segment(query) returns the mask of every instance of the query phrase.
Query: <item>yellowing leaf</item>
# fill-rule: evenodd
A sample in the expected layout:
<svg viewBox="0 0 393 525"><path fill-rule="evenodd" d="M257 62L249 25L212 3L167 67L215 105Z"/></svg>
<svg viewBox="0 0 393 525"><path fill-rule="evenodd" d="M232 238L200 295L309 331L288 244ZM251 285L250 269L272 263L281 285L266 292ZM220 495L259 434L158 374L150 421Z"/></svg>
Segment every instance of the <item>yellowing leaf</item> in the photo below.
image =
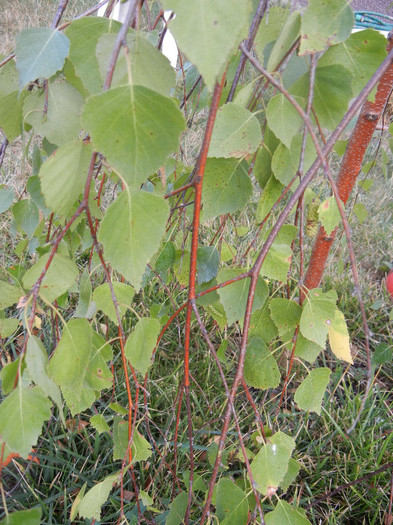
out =
<svg viewBox="0 0 393 525"><path fill-rule="evenodd" d="M336 355L336 357L352 364L353 364L353 360L351 355L350 346L350 342L346 322L344 316L342 312L336 309L334 320L329 328L329 341L332 352Z"/></svg>

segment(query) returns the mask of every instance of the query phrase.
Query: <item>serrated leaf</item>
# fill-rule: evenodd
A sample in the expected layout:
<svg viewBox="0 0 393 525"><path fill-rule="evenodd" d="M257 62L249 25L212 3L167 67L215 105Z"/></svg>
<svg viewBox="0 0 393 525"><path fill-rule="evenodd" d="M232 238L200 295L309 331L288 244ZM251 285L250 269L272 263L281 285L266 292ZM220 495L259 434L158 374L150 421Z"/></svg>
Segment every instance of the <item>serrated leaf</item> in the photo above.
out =
<svg viewBox="0 0 393 525"><path fill-rule="evenodd" d="M77 75L81 80L84 86L89 93L96 93L102 91L103 83L99 70L99 66L95 51L100 36L106 33L117 33L122 25L115 20L98 17L84 17L73 21L65 31L65 35L70 39L70 50L69 57Z"/></svg>
<svg viewBox="0 0 393 525"><path fill-rule="evenodd" d="M161 326L158 319L150 318L142 318L137 323L134 330L128 338L125 347L125 351L126 355L133 367L137 369L142 375L146 374L151 365L151 359L152 353L156 345Z"/></svg>
<svg viewBox="0 0 393 525"><path fill-rule="evenodd" d="M198 284L202 284L210 281L217 276L219 266L220 258L219 254L217 250L214 246L204 246L197 249L197 266Z"/></svg>
<svg viewBox="0 0 393 525"><path fill-rule="evenodd" d="M281 195L284 187L276 178L274 175L271 175L269 179L263 189L261 197L258 203L256 214L256 222L262 222L267 216Z"/></svg>
<svg viewBox="0 0 393 525"><path fill-rule="evenodd" d="M256 151L262 140L262 135L260 125L256 116L246 109L241 107L234 103L227 103L218 110L208 153L209 157L230 157L241 158Z"/></svg>
<svg viewBox="0 0 393 525"><path fill-rule="evenodd" d="M281 244L274 242L269 251L262 265L261 274L268 278L277 280L283 282L287 280L288 273L292 257L292 252L291 247L286 244Z"/></svg>
<svg viewBox="0 0 393 525"><path fill-rule="evenodd" d="M372 356L371 363L373 366L377 366L385 364L392 361L393 355L393 347L386 343L380 343L376 348Z"/></svg>
<svg viewBox="0 0 393 525"><path fill-rule="evenodd" d="M144 182L150 174L163 165L170 154L177 150L180 135L185 128L184 118L175 100L164 96L143 86L126 85L110 89L102 93L92 96L87 100L83 112L82 119L84 126L90 135L94 148L105 156L109 164L124 178L128 185L137 188Z"/></svg>
<svg viewBox="0 0 393 525"><path fill-rule="evenodd" d="M269 10L268 17L264 16L262 20L255 39L255 44L258 56L265 58L263 59L264 64L269 56L272 47L267 44L273 43L281 34L291 12L288 4L288 7L269 6Z"/></svg>
<svg viewBox="0 0 393 525"><path fill-rule="evenodd" d="M320 353L324 347L322 347L316 343L305 338L300 331L299 331L296 343L295 356L305 360L311 363L313 363Z"/></svg>
<svg viewBox="0 0 393 525"><path fill-rule="evenodd" d="M174 499L169 505L169 513L166 520L166 525L179 525L183 523L188 501L188 496L186 492L182 492L177 495Z"/></svg>
<svg viewBox="0 0 393 525"><path fill-rule="evenodd" d="M118 321L115 308L112 297L110 288L108 283L104 283L96 288L93 293L93 300L96 305L98 310L101 310L118 326ZM117 301L120 318L123 317L131 303L136 291L131 286L121 282L113 282L112 285Z"/></svg>
<svg viewBox="0 0 393 525"><path fill-rule="evenodd" d="M0 521L0 525L40 525L41 521L42 513L42 508L35 508L34 509L19 511L8 514L4 519Z"/></svg>
<svg viewBox="0 0 393 525"><path fill-rule="evenodd" d="M53 380L48 376L48 355L41 341L36 336L30 336L27 345L27 350L25 360L28 371L31 378L45 393L51 397L58 407L63 421L64 423L64 418L62 406L62 402L60 390Z"/></svg>
<svg viewBox="0 0 393 525"><path fill-rule="evenodd" d="M91 308L91 300L92 288L88 269L85 269L82 274L80 278L79 287L79 298L77 307L74 313L74 317L85 317L89 318L93 316L95 312L95 309Z"/></svg>
<svg viewBox="0 0 393 525"><path fill-rule="evenodd" d="M324 50L328 46L341 42L345 40L350 36L354 22L354 15L350 6L346 0L331 0L327 1L313 0L309 0L308 5L301 19L301 36L299 54L301 55Z"/></svg>
<svg viewBox="0 0 393 525"><path fill-rule="evenodd" d="M0 337L4 339L5 338L10 337L17 329L19 325L19 320L15 318L0 318Z"/></svg>
<svg viewBox="0 0 393 525"><path fill-rule="evenodd" d="M327 368L318 368L311 371L306 377L297 389L295 393L294 399L300 409L307 411L314 411L320 416L322 400L328 384L331 371Z"/></svg>
<svg viewBox="0 0 393 525"><path fill-rule="evenodd" d="M231 325L243 317L246 307L250 282L249 278L245 278L219 289L218 293L226 314L228 324ZM262 308L268 296L268 289L264 279L258 278L254 299L252 311ZM238 269L231 269L227 268L220 271L217 280L220 283L230 280L243 273L246 270Z"/></svg>
<svg viewBox="0 0 393 525"><path fill-rule="evenodd" d="M194 0L186 2L179 0L167 0L163 2L165 10L174 10L177 17L169 23L169 27L174 36L181 51L185 53L191 62L195 64L202 75L208 88L212 90L216 81L218 81L231 54L237 47L241 40L246 37L246 32L249 21L249 15L251 11L251 1L245 0L240 3L236 0L216 0L213 4L208 0ZM198 20L198 39L195 39L195 20Z"/></svg>
<svg viewBox="0 0 393 525"><path fill-rule="evenodd" d="M49 419L51 415L51 403L39 387L29 388L19 384L0 405L0 435L12 452L17 452L21 457L26 458L35 444L41 432L44 421Z"/></svg>
<svg viewBox="0 0 393 525"><path fill-rule="evenodd" d="M298 134L293 137L291 146L287 148L284 144L279 144L273 155L271 166L275 177L285 186L289 184L297 173L299 168L302 144L302 134ZM307 172L316 158L316 152L315 147L311 139L309 138L306 143L304 155L303 172Z"/></svg>
<svg viewBox="0 0 393 525"><path fill-rule="evenodd" d="M248 514L249 510L246 493L242 490L232 481L228 478L222 478L218 483L216 487L216 499L215 503L216 511L216 516L218 519L220 524L227 525L244 525L247 521Z"/></svg>
<svg viewBox="0 0 393 525"><path fill-rule="evenodd" d="M279 385L280 379L280 373L275 358L261 338L251 338L248 343L246 353L244 365L244 379L249 386L260 389L275 388Z"/></svg>
<svg viewBox="0 0 393 525"><path fill-rule="evenodd" d="M37 134L47 138L51 143L60 146L78 138L81 128L80 114L83 106L83 99L79 92L68 83L49 83L48 88L48 100L46 101L45 89L34 91L24 99L23 109L24 121L32 126ZM44 114L44 107L47 102L47 110Z"/></svg>
<svg viewBox="0 0 393 525"><path fill-rule="evenodd" d="M69 51L70 43L67 37L58 30L49 28L30 28L22 31L17 35L16 44L16 66L19 73L19 90L21 91L28 83L40 78L49 78L62 68Z"/></svg>
<svg viewBox="0 0 393 525"><path fill-rule="evenodd" d="M93 331L87 320L83 319L71 319L64 327L62 336L49 363L49 373L59 386L71 388L76 392L81 391L86 374L92 348L92 343Z"/></svg>
<svg viewBox="0 0 393 525"><path fill-rule="evenodd" d="M82 192L84 187L93 151L91 144L86 144L81 141L73 141L57 149L42 165L39 174L42 192L45 198L46 205L52 210L61 215L68 215L72 210L76 200Z"/></svg>
<svg viewBox="0 0 393 525"><path fill-rule="evenodd" d="M353 361L350 348L350 341L346 323L344 316L342 312L336 309L334 316L328 330L330 347L332 351L338 359L341 359L349 363L353 364Z"/></svg>
<svg viewBox="0 0 393 525"><path fill-rule="evenodd" d="M329 197L329 198L322 202L318 209L318 213L319 219L327 234L330 235L335 228L339 225L341 221L341 217L337 203L337 202L334 196Z"/></svg>
<svg viewBox="0 0 393 525"><path fill-rule="evenodd" d="M90 423L100 434L104 432L109 432L110 428L102 414L96 414L90 418Z"/></svg>
<svg viewBox="0 0 393 525"><path fill-rule="evenodd" d="M283 480L280 484L280 489L285 493L296 478L301 468L301 466L298 462L292 458L290 458L288 465L288 469L285 475Z"/></svg>
<svg viewBox="0 0 393 525"><path fill-rule="evenodd" d="M353 211L359 222L361 225L365 221L368 216L368 211L364 204L360 203L356 203L354 206Z"/></svg>
<svg viewBox="0 0 393 525"><path fill-rule="evenodd" d="M78 275L78 269L75 263L62 255L56 254L53 259L43 279L39 294L50 303L67 291L74 283ZM46 265L49 258L50 254L44 254L24 275L22 281L24 286L28 291L36 283Z"/></svg>
<svg viewBox="0 0 393 525"><path fill-rule="evenodd" d="M266 525L311 525L311 523L306 519L304 510L299 508L294 507L290 505L286 502L279 499L274 511L270 512L265 515L265 519Z"/></svg>
<svg viewBox="0 0 393 525"><path fill-rule="evenodd" d="M352 85L355 97L362 90L366 83L375 72L375 65L382 62L386 56L386 38L378 32L373 29L368 29L351 34L348 39L341 43L330 47L322 56L318 62L320 66L340 64L347 68L352 74Z"/></svg>
<svg viewBox="0 0 393 525"><path fill-rule="evenodd" d="M202 194L203 212L203 221L205 222L210 219L226 213L231 213L244 208L252 196L252 184L247 170L248 166L244 161L233 159L221 159L211 158L207 160L206 164Z"/></svg>
<svg viewBox="0 0 393 525"><path fill-rule="evenodd" d="M103 244L105 257L135 288L139 290L146 265L158 249L165 232L166 223L169 213L168 203L160 196L142 191L138 191L131 193L126 190L118 198L107 210L98 233L98 240ZM116 235L112 234L116 230Z"/></svg>
<svg viewBox="0 0 393 525"><path fill-rule="evenodd" d="M15 220L18 229L26 233L30 237L33 235L39 223L39 213L37 207L31 199L27 198L17 202L13 205L12 210Z"/></svg>
<svg viewBox="0 0 393 525"><path fill-rule="evenodd" d="M18 302L23 293L21 289L4 281L0 281L0 309L2 310Z"/></svg>
<svg viewBox="0 0 393 525"><path fill-rule="evenodd" d="M82 498L76 510L81 518L96 520L100 520L101 516L101 508L102 506L108 498L114 484L119 481L120 474L116 473L105 478L104 481L95 484Z"/></svg>
<svg viewBox="0 0 393 525"><path fill-rule="evenodd" d="M326 339L330 327L335 317L336 307L330 296L327 294L322 293L320 289L315 289L310 291L304 303L300 321L300 330L304 337L316 343L322 347L325 347Z"/></svg>
<svg viewBox="0 0 393 525"><path fill-rule="evenodd" d="M281 432L277 432L270 439L268 444L264 444L250 465L254 480L257 484L257 489L264 495L268 494L269 489L277 489L282 481L288 469L289 460L291 456L292 452L295 447L295 441L289 436Z"/></svg>
<svg viewBox="0 0 393 525"><path fill-rule="evenodd" d="M7 210L11 206L13 202L15 197L15 193L13 189L4 187L0 187L0 213L2 213ZM0 128L1 126L1 116L0 118Z"/></svg>
<svg viewBox="0 0 393 525"><path fill-rule="evenodd" d="M288 148L290 148L293 137L297 134L303 122L301 117L295 108L282 93L271 98L266 109L266 116L269 127L280 141Z"/></svg>
<svg viewBox="0 0 393 525"><path fill-rule="evenodd" d="M352 77L351 72L342 65L336 64L325 66L317 67L315 76L313 106L315 110L320 126L331 130L335 128L347 110L349 102L353 96L352 85L351 86ZM309 83L309 73L308 72L293 84L290 91L293 95L302 96L305 98L305 94L308 93Z"/></svg>
<svg viewBox="0 0 393 525"><path fill-rule="evenodd" d="M296 327L299 323L302 311L301 307L295 301L282 298L272 298L269 304L269 308L271 313L271 317L277 328L280 336L286 338L287 340L291 338Z"/></svg>
<svg viewBox="0 0 393 525"><path fill-rule="evenodd" d="M127 452L129 439L128 434L128 422L119 417L116 417L113 426L113 439L114 443L113 460L123 460ZM152 454L150 443L135 429L131 448L132 458L132 464L141 461L146 461Z"/></svg>
<svg viewBox="0 0 393 525"><path fill-rule="evenodd" d="M7 395L13 391L14 387L17 382L18 375L20 362L20 357L11 362L5 365L0 372L1 388L3 395ZM22 374L24 369L25 365L24 359L21 366Z"/></svg>
<svg viewBox="0 0 393 525"><path fill-rule="evenodd" d="M258 337L260 338L267 344L274 340L278 336L278 331L275 324L272 320L268 304L261 309L257 310L252 314L250 322L249 333L249 338Z"/></svg>
<svg viewBox="0 0 393 525"><path fill-rule="evenodd" d="M144 86L163 95L169 95L176 82L176 74L174 69L170 65L168 60L153 44L149 42L145 35L141 32L129 29L127 35L127 58L121 52L115 66L111 86L114 87L131 82L134 85ZM96 54L103 83L107 73L114 46L117 38L117 34L103 34L99 39L96 48ZM150 67L145 67L147 63Z"/></svg>
<svg viewBox="0 0 393 525"><path fill-rule="evenodd" d="M301 16L299 12L295 11L289 15L278 36L272 48L266 68L270 72L275 71L277 67L299 35L301 22ZM269 10L269 24L270 20L271 10Z"/></svg>

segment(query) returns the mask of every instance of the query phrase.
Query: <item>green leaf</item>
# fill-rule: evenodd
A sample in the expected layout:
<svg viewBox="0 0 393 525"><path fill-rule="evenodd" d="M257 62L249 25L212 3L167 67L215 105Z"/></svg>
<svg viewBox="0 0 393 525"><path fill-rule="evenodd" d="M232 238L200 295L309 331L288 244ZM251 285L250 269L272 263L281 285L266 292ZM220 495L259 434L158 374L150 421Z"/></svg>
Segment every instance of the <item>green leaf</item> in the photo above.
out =
<svg viewBox="0 0 393 525"><path fill-rule="evenodd" d="M322 347L314 342L309 340L304 337L300 331L299 331L296 343L295 356L305 360L311 363L313 363L320 353L324 346Z"/></svg>
<svg viewBox="0 0 393 525"><path fill-rule="evenodd" d="M2 213L8 210L12 204L14 200L15 196L15 193L13 189L4 187L0 187L0 213ZM0 126L1 124L1 116L0 118Z"/></svg>
<svg viewBox="0 0 393 525"><path fill-rule="evenodd" d="M48 374L48 355L41 341L36 336L30 336L27 345L27 350L25 360L30 377L47 395L51 397L58 407L64 423L61 394L59 388Z"/></svg>
<svg viewBox="0 0 393 525"><path fill-rule="evenodd" d="M104 283L96 288L93 293L93 300L99 310L101 310L118 326L118 321L115 308L112 297L110 288L108 283ZM134 288L122 282L113 282L112 284L116 298L120 317L123 317L131 303L135 293Z"/></svg>
<svg viewBox="0 0 393 525"><path fill-rule="evenodd" d="M249 338L257 337L260 338L267 344L274 340L277 337L278 333L276 326L271 317L269 308L268 304L261 309L257 310L252 314L250 322L249 334Z"/></svg>
<svg viewBox="0 0 393 525"><path fill-rule="evenodd" d="M58 30L49 28L30 28L22 31L17 35L16 44L16 66L19 73L19 90L21 91L28 83L40 78L49 78L63 67L65 60L69 53L70 43L67 37Z"/></svg>
<svg viewBox="0 0 393 525"><path fill-rule="evenodd" d="M18 358L11 362L5 365L0 372L1 388L3 395L7 395L13 391L14 386L17 382L18 374L19 370L20 358ZM23 371L25 367L25 363L23 359L21 367L22 373L23 376Z"/></svg>
<svg viewBox="0 0 393 525"><path fill-rule="evenodd" d="M249 386L260 389L275 388L279 385L280 379L280 373L275 358L261 338L251 338L248 343L246 353L244 365L244 379Z"/></svg>
<svg viewBox="0 0 393 525"><path fill-rule="evenodd" d="M326 390L331 372L331 370L327 368L317 368L310 372L297 389L295 394L294 399L300 409L302 410L315 412L320 416L323 396Z"/></svg>
<svg viewBox="0 0 393 525"><path fill-rule="evenodd" d="M145 34L129 29L127 35L127 58L121 52L115 66L111 86L114 87L131 83L134 85L144 86L165 96L169 95L175 84L176 80L176 73L165 56L151 43L147 39ZM110 60L117 36L116 34L104 34L99 38L96 51L102 82L105 80L107 73ZM145 67L147 63L150 67Z"/></svg>
<svg viewBox="0 0 393 525"><path fill-rule="evenodd" d="M241 158L256 151L262 140L262 135L260 125L256 116L246 109L239 106L234 103L227 103L218 110L208 153L209 157L230 157Z"/></svg>
<svg viewBox="0 0 393 525"><path fill-rule="evenodd" d="M20 98L17 91L15 91L6 95L0 95L0 126L8 138L9 142L11 142L21 134L22 128L22 117L23 93Z"/></svg>
<svg viewBox="0 0 393 525"><path fill-rule="evenodd" d="M113 460L123 460L127 452L128 444L129 440L128 435L128 422L119 417L116 416L113 427L113 439L114 443ZM132 464L141 461L146 461L152 454L150 443L140 434L138 430L135 430L133 436L133 440L131 448L132 458Z"/></svg>
<svg viewBox="0 0 393 525"><path fill-rule="evenodd" d="M266 525L311 525L311 523L306 519L304 510L290 505L284 501L278 500L277 504L274 511L270 512L265 515L265 519Z"/></svg>
<svg viewBox="0 0 393 525"><path fill-rule="evenodd" d="M204 246L197 249L197 264L198 280L198 284L202 284L210 281L217 276L219 266L220 258L219 254L217 250L214 246Z"/></svg>
<svg viewBox="0 0 393 525"><path fill-rule="evenodd" d="M272 245L262 265L261 274L268 278L277 280L283 282L287 280L288 273L292 257L292 252L291 247L286 244L279 244L276 240Z"/></svg>
<svg viewBox="0 0 393 525"><path fill-rule="evenodd" d="M19 201L14 204L12 210L18 229L26 233L30 238L34 233L39 223L39 213L37 207L31 199L27 198Z"/></svg>
<svg viewBox="0 0 393 525"><path fill-rule="evenodd" d="M21 457L26 458L35 444L41 432L43 423L51 417L51 403L39 387L30 388L23 386L19 383L17 387L0 405L0 435L12 452L17 452Z"/></svg>
<svg viewBox="0 0 393 525"><path fill-rule="evenodd" d="M161 278L166 278L166 274L169 269L172 268L175 262L176 255L176 251L175 246L173 242L165 242L162 248L159 253L155 262L154 268L156 272L160 274Z"/></svg>
<svg viewBox="0 0 393 525"><path fill-rule="evenodd" d="M275 177L272 174L264 187L261 197L258 203L256 214L256 221L261 222L265 219L281 195L284 187Z"/></svg>
<svg viewBox="0 0 393 525"><path fill-rule="evenodd" d="M84 317L89 318L94 315L95 311L91 306L91 301L92 289L89 272L87 267L83 272L80 278L79 287L79 299L77 307L74 313L74 317Z"/></svg>
<svg viewBox="0 0 393 525"><path fill-rule="evenodd" d="M95 149L105 155L109 164L124 178L128 185L137 188L144 182L150 174L163 165L170 154L177 150L180 134L185 128L185 123L183 115L179 109L175 100L164 96L143 86L126 85L108 90L103 93L91 96L87 101L84 108L82 118L85 127L90 135Z"/></svg>
<svg viewBox="0 0 393 525"><path fill-rule="evenodd" d="M73 141L57 149L42 165L39 174L41 185L41 189L48 207L60 215L68 215L72 210L77 199L83 191L92 155L93 152L91 144L86 144L81 141Z"/></svg>
<svg viewBox="0 0 393 525"><path fill-rule="evenodd" d="M197 67L209 89L213 89L215 82L219 80L230 57L246 34L251 8L250 0L245 0L240 3L236 0L217 0L213 3L209 0L194 0L186 2L182 0L164 0L164 9L176 11L176 18L169 23L169 27L181 50ZM195 23L198 19L198 38L195 40Z"/></svg>
<svg viewBox="0 0 393 525"><path fill-rule="evenodd" d="M166 223L169 213L168 203L160 196L142 191L130 192L126 190L118 198L107 210L98 233L98 240L103 244L105 257L138 291L147 264L158 249L165 232ZM115 230L117 235L112 235Z"/></svg>
<svg viewBox="0 0 393 525"><path fill-rule="evenodd" d="M103 86L102 79L100 75L98 62L95 51L100 36L106 33L117 33L122 25L115 20L98 17L84 17L74 21L65 29L65 34L69 39L71 44L69 56L75 70L76 75L80 78L84 86L89 93L96 93L101 91Z"/></svg>
<svg viewBox="0 0 393 525"><path fill-rule="evenodd" d="M300 330L304 337L316 343L322 347L325 347L326 339L329 329L329 328L335 317L336 307L330 296L327 294L322 293L320 289L310 290L303 306L303 309L300 320Z"/></svg>
<svg viewBox="0 0 393 525"><path fill-rule="evenodd" d="M282 432L276 432L270 439L268 444L263 445L251 464L251 469L254 480L257 484L257 489L264 495L276 491L282 481L288 469L289 460L295 445L294 439Z"/></svg>
<svg viewBox="0 0 393 525"><path fill-rule="evenodd" d="M49 373L59 386L72 388L76 392L80 392L86 375L92 349L92 343L93 331L90 325L86 319L71 319L64 327L62 336L49 363Z"/></svg>
<svg viewBox="0 0 393 525"><path fill-rule="evenodd" d="M39 294L50 303L67 291L74 283L79 273L75 263L62 255L55 254L53 259L43 279ZM24 275L22 280L24 288L30 290L37 281L45 267L48 261L50 254L48 253L41 257Z"/></svg>
<svg viewBox="0 0 393 525"><path fill-rule="evenodd" d="M90 418L90 422L91 426L97 430L100 434L104 432L109 432L110 428L102 414L96 414Z"/></svg>
<svg viewBox="0 0 393 525"><path fill-rule="evenodd" d="M228 478L222 478L218 483L216 487L216 500L215 504L216 510L216 515L221 525L244 525L247 521L249 509L247 500L247 496L244 491L239 488L235 483Z"/></svg>
<svg viewBox="0 0 393 525"><path fill-rule="evenodd" d="M346 0L331 0L327 1L313 0L309 0L307 7L301 18L301 36L299 53L300 55L322 51L328 46L342 42L350 36L354 22L354 15L350 6Z"/></svg>
<svg viewBox="0 0 393 525"><path fill-rule="evenodd" d="M169 513L166 520L166 525L182 525L188 502L188 493L184 492L179 493L169 505Z"/></svg>
<svg viewBox="0 0 393 525"><path fill-rule="evenodd" d="M358 220L361 225L365 221L368 216L368 211L364 204L360 203L356 203L353 208L354 213Z"/></svg>
<svg viewBox="0 0 393 525"><path fill-rule="evenodd" d="M373 29L368 29L351 34L345 42L332 46L323 54L318 63L321 66L340 64L347 68L352 73L352 86L354 93L354 97L358 95L375 71L375 65L381 63L386 56L386 38L378 32Z"/></svg>
<svg viewBox="0 0 393 525"><path fill-rule="evenodd" d="M290 147L287 147L281 144L277 147L273 155L271 166L275 176L285 186L289 184L298 172L300 160L302 144L302 134L296 134L293 139ZM303 172L306 173L316 158L316 152L315 147L311 139L308 137L305 148L303 168Z"/></svg>
<svg viewBox="0 0 393 525"><path fill-rule="evenodd" d="M83 106L83 98L76 89L66 82L61 83L49 83L48 88L47 112L44 114L44 107L46 102L44 89L35 91L26 97L23 106L23 113L25 122L31 125L37 134L47 138L50 142L60 146L78 138L81 128L80 114Z"/></svg>
<svg viewBox="0 0 393 525"><path fill-rule="evenodd" d="M269 8L268 16L264 16L259 27L255 40L255 44L258 56L263 57L263 62L265 63L269 57L269 53L271 52L272 46L268 46L268 44L272 43L280 37L291 13L288 3L288 8L273 6Z"/></svg>
<svg viewBox="0 0 393 525"><path fill-rule="evenodd" d="M297 11L295 11L289 15L284 24L272 48L266 68L270 72L275 71L277 67L297 38L299 36L301 20L301 14ZM268 17L270 25L271 10L270 8Z"/></svg>
<svg viewBox="0 0 393 525"><path fill-rule="evenodd" d="M392 360L393 356L393 350L392 346L385 343L380 343L376 348L372 356L371 363L374 366L384 365Z"/></svg>
<svg viewBox="0 0 393 525"><path fill-rule="evenodd" d="M334 196L329 197L329 198L322 202L318 209L318 216L328 236L334 231L341 221L341 217L337 203L337 202ZM341 202L341 203L343 207L343 203Z"/></svg>
<svg viewBox="0 0 393 525"><path fill-rule="evenodd" d="M315 110L320 126L331 130L335 128L347 110L349 102L353 96L352 86L351 82L352 78L351 72L343 66L338 64L333 65L317 67L315 76L313 106ZM300 78L291 88L291 94L305 97L309 87L309 74L307 73Z"/></svg>
<svg viewBox="0 0 393 525"><path fill-rule="evenodd" d="M41 521L42 513L42 508L35 508L33 509L14 512L5 517L0 523L0 525L40 525Z"/></svg>
<svg viewBox="0 0 393 525"><path fill-rule="evenodd" d="M246 307L250 283L249 278L245 278L219 289L218 292L222 304L226 313L228 325L231 325L243 317ZM252 311L262 308L268 296L268 289L264 280L258 277L254 298ZM243 269L231 269L227 268L220 271L217 280L220 283L230 280L247 271Z"/></svg>
<svg viewBox="0 0 393 525"><path fill-rule="evenodd" d="M114 484L119 482L120 474L116 473L105 478L103 482L97 483L84 495L76 509L80 517L88 519L97 520L101 520L101 508L108 498Z"/></svg>
<svg viewBox="0 0 393 525"><path fill-rule="evenodd" d="M0 309L3 310L3 309L13 305L18 302L20 297L24 295L21 289L4 281L0 281Z"/></svg>
<svg viewBox="0 0 393 525"><path fill-rule="evenodd" d="M253 172L258 182L262 189L266 189L265 188L272 174L271 165L273 155L280 142L273 133L267 125L264 132L263 143L259 149L256 156Z"/></svg>
<svg viewBox="0 0 393 525"><path fill-rule="evenodd" d="M19 320L15 318L0 318L0 337L4 339L5 338L10 337L17 329L19 325Z"/></svg>
<svg viewBox="0 0 393 525"><path fill-rule="evenodd" d="M202 194L203 212L203 221L205 222L210 219L226 213L231 213L244 208L252 196L252 184L248 172L248 166L245 161L233 159L220 159L212 158L207 160L206 165Z"/></svg>
<svg viewBox="0 0 393 525"><path fill-rule="evenodd" d="M293 137L297 134L303 122L299 113L283 94L278 94L271 98L266 109L266 116L269 127L280 141L288 148L290 148Z"/></svg>
<svg viewBox="0 0 393 525"><path fill-rule="evenodd" d="M137 369L142 375L145 375L151 365L151 361L152 353L156 345L161 326L159 320L152 318L142 318L137 323L134 330L128 338L125 347L125 351L126 355L133 367Z"/></svg>
<svg viewBox="0 0 393 525"><path fill-rule="evenodd" d="M288 465L288 469L285 475L283 480L280 484L280 489L285 493L296 478L301 468L301 466L297 461L292 458L289 461Z"/></svg>

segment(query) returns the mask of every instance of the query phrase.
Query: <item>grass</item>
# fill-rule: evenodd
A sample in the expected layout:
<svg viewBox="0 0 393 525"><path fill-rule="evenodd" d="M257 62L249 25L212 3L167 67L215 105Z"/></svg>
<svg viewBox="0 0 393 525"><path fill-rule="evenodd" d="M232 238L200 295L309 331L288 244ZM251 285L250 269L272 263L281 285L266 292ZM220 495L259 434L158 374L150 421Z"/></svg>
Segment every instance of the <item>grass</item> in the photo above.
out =
<svg viewBox="0 0 393 525"><path fill-rule="evenodd" d="M332 256L324 283L326 289L335 288L339 297L339 308L345 313L354 349L357 354L355 364L346 368L327 351L318 357L316 365L331 368L332 374L320 415L299 413L293 401L293 396L304 371L296 362L283 406L276 418L280 389L268 393L252 390L267 431L280 430L296 437L297 446L294 456L301 466L299 474L286 493L278 492L279 497L307 509L307 518L315 525L382 524L387 517L392 484L393 456L392 408L393 367L391 362L377 368L373 385L359 423L349 438L346 434L360 408L366 384L366 365L363 327L348 265L348 256L343 243ZM84 484L89 488L121 468L121 462L113 460L112 440L108 434L95 432L88 420L98 411L111 424L117 414L109 405L114 400L123 407L128 405L118 348L113 365L115 374L114 389L105 391L92 408L75 417L67 413L67 426L63 426L55 409L35 450L39 463L16 459L2 470L2 488L7 494L8 512L40 506L43 510L43 522L47 524L68 524L72 503ZM170 329L160 346L148 382L148 410L140 403L141 430L155 448L151 459L124 477L124 512L130 523L138 523L133 473L139 487L153 499L152 505L158 512L146 510L145 502L141 502L142 518L139 523L164 523L168 513L168 505L179 488L185 489L190 456L184 401L179 423L176 449L178 474L174 482L172 472L175 460L174 433L183 368L182 334L185 321L183 312ZM357 197L370 211L365 226L353 221L353 235L373 350L382 342L392 346L391 300L384 289L384 274L379 271L381 264L393 258L392 244L389 239L392 224L393 178L383 174L378 161L368 177L374 180L373 188ZM211 472L226 402L218 369L193 320L191 369L191 397L195 455L196 489L192 517L197 524ZM11 2L3 2L4 16L0 38L2 54L11 53L15 35L22 28L49 24L57 3L34 0ZM150 281L134 302L136 312L127 312L125 327L128 334L136 322L137 315L145 316L155 310L163 324L174 309L157 279L152 276ZM222 363L228 382L232 382L237 361L240 331L238 325L221 332L207 315L205 321L211 338L218 348L224 336L228 344ZM10 185L21 195L31 165L24 155L20 156L21 142L12 145L1 172L3 184ZM235 425L231 422L221 474L244 486L244 464L239 458L239 446ZM254 415L243 392L239 390L236 406L245 445L253 454L259 449ZM236 235L236 226L251 226L254 207L238 216L236 224L228 221L223 240L241 252L250 240L252 231L243 237ZM102 524L117 523L121 504L120 487L115 487L103 508ZM3 267L8 267L13 261L11 246L18 242L10 237L10 216L3 215L1 233L4 246L10 247L1 254ZM194 156L200 137L200 129L191 128L186 144L186 160ZM176 306L185 302L185 291L173 280L166 283ZM20 342L15 338L7 343L7 353L1 353L2 360L17 357ZM89 6L91 2L70 2L69 18ZM53 335L49 315L43 326L43 335L50 348ZM207 239L214 236L213 225L202 228L202 236ZM108 322L103 316L97 316L97 331ZM117 337L116 327L110 323L108 337ZM272 509L272 503L266 499L263 503L265 511ZM72 523L88 523L88 520L76 519ZM79 261L81 265L87 256L85 251ZM65 312L71 316L72 309L66 305ZM285 358L280 369L285 376ZM95 277L98 283L101 276L98 272ZM184 235L180 227L178 236Z"/></svg>

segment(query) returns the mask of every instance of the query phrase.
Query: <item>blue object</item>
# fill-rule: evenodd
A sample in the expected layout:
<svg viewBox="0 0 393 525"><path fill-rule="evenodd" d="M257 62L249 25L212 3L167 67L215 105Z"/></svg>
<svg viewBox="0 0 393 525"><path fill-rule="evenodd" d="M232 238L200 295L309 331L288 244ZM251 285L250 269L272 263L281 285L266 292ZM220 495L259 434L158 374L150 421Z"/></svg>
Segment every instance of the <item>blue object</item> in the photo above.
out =
<svg viewBox="0 0 393 525"><path fill-rule="evenodd" d="M385 31L390 32L393 28L393 17L380 13L376 12L366 11L354 11L355 19L355 28L371 28L375 29L379 31Z"/></svg>

